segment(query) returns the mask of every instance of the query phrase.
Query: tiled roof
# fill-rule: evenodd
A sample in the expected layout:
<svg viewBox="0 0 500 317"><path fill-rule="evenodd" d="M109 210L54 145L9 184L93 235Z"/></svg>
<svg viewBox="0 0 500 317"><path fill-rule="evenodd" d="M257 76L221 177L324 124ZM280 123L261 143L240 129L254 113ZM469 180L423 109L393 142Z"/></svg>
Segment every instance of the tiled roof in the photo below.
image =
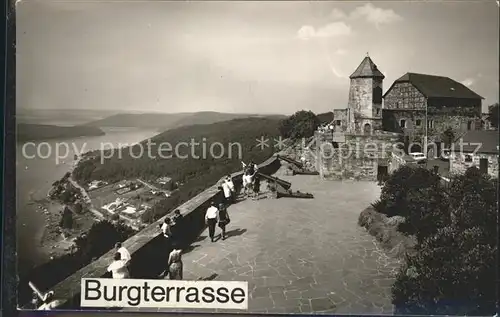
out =
<svg viewBox="0 0 500 317"><path fill-rule="evenodd" d="M361 63L350 77L351 79L356 78L385 78L385 76L379 71L377 67L368 55L367 57L365 57Z"/></svg>
<svg viewBox="0 0 500 317"><path fill-rule="evenodd" d="M402 82L409 82L423 94L428 98L455 98L478 99L485 99L464 85L448 77L413 73L407 73L395 81L395 83Z"/></svg>
<svg viewBox="0 0 500 317"><path fill-rule="evenodd" d="M462 136L461 138L463 146L463 152L470 153L472 152L490 154L498 154L499 152L498 148L499 144L499 131L482 130L478 131L469 131ZM454 145L454 151L460 151L460 138Z"/></svg>

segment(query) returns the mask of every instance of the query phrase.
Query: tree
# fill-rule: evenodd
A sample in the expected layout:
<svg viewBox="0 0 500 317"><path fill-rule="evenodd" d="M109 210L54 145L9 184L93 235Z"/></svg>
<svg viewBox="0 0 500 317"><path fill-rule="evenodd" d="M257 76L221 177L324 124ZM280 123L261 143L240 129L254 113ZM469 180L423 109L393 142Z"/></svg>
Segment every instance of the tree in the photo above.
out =
<svg viewBox="0 0 500 317"><path fill-rule="evenodd" d="M498 128L499 118L499 103L495 103L495 104L489 106L488 109L489 116L488 118L490 121L492 126L496 128Z"/></svg>
<svg viewBox="0 0 500 317"><path fill-rule="evenodd" d="M87 234L76 239L75 242L77 249L77 254L83 263L88 263L92 258L100 256L111 249L115 244L117 242L126 240L129 237L136 232L131 228L119 223L114 224L108 220L104 220L93 224Z"/></svg>
<svg viewBox="0 0 500 317"><path fill-rule="evenodd" d="M495 310L496 298L496 281L493 277L497 274L497 228L496 195L497 181L481 173L475 168L470 168L464 175L455 177L450 188L449 202L451 210L455 211L449 225L439 229L421 242L415 254L407 256L407 261L402 267L392 288L393 302L397 309L397 314L410 314L485 315L492 315Z"/></svg>
<svg viewBox="0 0 500 317"><path fill-rule="evenodd" d="M320 124L320 120L313 112L309 111L302 110L297 112L288 118L281 121L279 128L281 135L286 138L290 138L296 140L302 138L307 138L313 136Z"/></svg>
<svg viewBox="0 0 500 317"><path fill-rule="evenodd" d="M62 212L61 219L59 225L61 228L66 229L72 229L73 227L73 215L71 210L66 206L65 207Z"/></svg>

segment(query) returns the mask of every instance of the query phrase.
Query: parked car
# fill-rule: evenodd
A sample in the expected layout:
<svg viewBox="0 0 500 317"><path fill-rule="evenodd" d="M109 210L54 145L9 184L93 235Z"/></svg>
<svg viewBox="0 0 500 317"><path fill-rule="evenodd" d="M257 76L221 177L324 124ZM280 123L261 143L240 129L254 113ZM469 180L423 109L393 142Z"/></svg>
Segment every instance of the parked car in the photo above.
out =
<svg viewBox="0 0 500 317"><path fill-rule="evenodd" d="M450 149L446 149L446 148L441 151L440 159L444 161L448 161L450 159L451 151Z"/></svg>
<svg viewBox="0 0 500 317"><path fill-rule="evenodd" d="M420 152L414 152L409 154L412 159L414 159L416 163L423 164L427 162L427 158L425 154Z"/></svg>

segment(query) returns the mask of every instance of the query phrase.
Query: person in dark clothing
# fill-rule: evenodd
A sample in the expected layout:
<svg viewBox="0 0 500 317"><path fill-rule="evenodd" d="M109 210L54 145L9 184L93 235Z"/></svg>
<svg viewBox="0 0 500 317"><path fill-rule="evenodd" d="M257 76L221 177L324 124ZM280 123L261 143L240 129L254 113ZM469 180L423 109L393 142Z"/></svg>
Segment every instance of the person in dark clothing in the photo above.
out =
<svg viewBox="0 0 500 317"><path fill-rule="evenodd" d="M223 241L224 240L226 239L226 226L229 224L230 220L227 210L227 207L223 204L219 204L219 211L218 224L222 231L221 236Z"/></svg>
<svg viewBox="0 0 500 317"><path fill-rule="evenodd" d="M254 195L253 199L258 199L258 198L260 194L260 178L258 174L257 173L254 177L253 188Z"/></svg>
<svg viewBox="0 0 500 317"><path fill-rule="evenodd" d="M212 202L210 207L207 210L205 216L205 223L207 224L209 231L209 235L211 239L212 242L215 242L215 229L217 222L219 211L215 205L215 202Z"/></svg>
<svg viewBox="0 0 500 317"><path fill-rule="evenodd" d="M175 209L172 219L171 234L172 232L172 245L176 247L181 247L183 242L182 241L182 233L181 231L182 227L182 223L183 217L178 209L176 211Z"/></svg>
<svg viewBox="0 0 500 317"><path fill-rule="evenodd" d="M174 211L174 215L173 218L174 223L178 223L179 222L183 219L183 216L181 214L179 209L177 209Z"/></svg>

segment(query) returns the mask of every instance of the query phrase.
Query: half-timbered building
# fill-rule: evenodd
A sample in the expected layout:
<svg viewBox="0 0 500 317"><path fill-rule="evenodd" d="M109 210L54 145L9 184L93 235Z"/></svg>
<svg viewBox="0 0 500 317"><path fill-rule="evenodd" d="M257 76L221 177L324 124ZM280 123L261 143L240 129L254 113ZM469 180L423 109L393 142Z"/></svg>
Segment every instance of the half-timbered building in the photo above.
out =
<svg viewBox="0 0 500 317"><path fill-rule="evenodd" d="M385 130L403 133L413 140L419 140L426 134L430 141L439 141L443 132L450 128L457 134L464 133L468 131L481 129L481 111L482 97L461 83L447 77L413 73L407 73L394 82L384 95L383 114L383 126Z"/></svg>

